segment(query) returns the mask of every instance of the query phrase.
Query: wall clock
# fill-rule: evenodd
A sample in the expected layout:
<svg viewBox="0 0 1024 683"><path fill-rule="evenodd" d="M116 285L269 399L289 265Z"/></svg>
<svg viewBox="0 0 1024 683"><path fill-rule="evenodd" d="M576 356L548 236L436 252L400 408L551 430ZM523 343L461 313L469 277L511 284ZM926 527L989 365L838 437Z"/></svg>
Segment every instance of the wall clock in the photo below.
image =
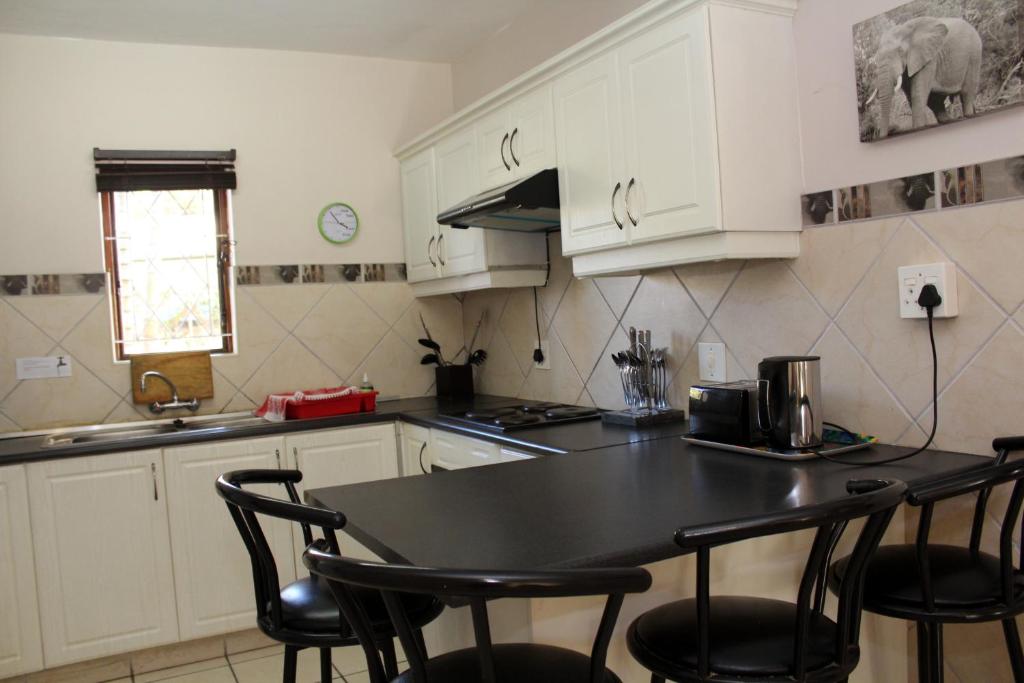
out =
<svg viewBox="0 0 1024 683"><path fill-rule="evenodd" d="M346 243L354 238L357 232L359 224L359 217L353 208L344 202L335 202L328 205L321 211L317 220L318 229L325 240L334 244Z"/></svg>

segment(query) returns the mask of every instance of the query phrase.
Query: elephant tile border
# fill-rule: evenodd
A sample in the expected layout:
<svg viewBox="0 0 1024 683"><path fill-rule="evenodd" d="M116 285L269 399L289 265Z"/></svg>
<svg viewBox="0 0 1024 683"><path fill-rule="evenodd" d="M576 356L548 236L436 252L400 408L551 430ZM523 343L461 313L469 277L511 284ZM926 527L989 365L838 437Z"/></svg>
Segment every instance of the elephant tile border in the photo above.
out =
<svg viewBox="0 0 1024 683"><path fill-rule="evenodd" d="M407 281L405 263L377 263L373 264L313 264L289 265L236 266L235 283L240 286L255 286L299 284L343 283L401 282Z"/></svg>
<svg viewBox="0 0 1024 683"><path fill-rule="evenodd" d="M802 226L807 228L965 206L1024 197L1024 155L847 187L808 193L801 197Z"/></svg>
<svg viewBox="0 0 1024 683"><path fill-rule="evenodd" d="M106 273L86 273L84 274L34 274L0 275L0 297L43 295L64 295L95 294L100 292L106 287Z"/></svg>

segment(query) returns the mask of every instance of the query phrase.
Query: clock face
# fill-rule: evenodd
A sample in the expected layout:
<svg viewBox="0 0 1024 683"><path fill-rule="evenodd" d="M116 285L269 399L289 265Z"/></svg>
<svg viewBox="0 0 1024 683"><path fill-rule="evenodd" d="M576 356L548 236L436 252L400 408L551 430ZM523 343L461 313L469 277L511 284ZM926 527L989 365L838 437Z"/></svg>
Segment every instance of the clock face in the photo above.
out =
<svg viewBox="0 0 1024 683"><path fill-rule="evenodd" d="M348 204L337 202L329 205L322 210L318 219L318 227L323 237L328 241L334 243L343 243L351 240L357 232L359 221L357 214Z"/></svg>

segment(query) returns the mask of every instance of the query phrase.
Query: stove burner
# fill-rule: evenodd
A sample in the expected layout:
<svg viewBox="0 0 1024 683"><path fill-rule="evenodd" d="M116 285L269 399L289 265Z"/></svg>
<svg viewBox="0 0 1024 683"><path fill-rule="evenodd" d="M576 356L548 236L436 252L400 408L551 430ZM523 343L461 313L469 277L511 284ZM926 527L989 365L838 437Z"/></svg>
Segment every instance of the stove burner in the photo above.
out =
<svg viewBox="0 0 1024 683"><path fill-rule="evenodd" d="M499 427L510 427L521 426L536 423L541 421L541 417L537 415L527 414L520 414L498 417L492 422Z"/></svg>
<svg viewBox="0 0 1024 683"><path fill-rule="evenodd" d="M564 406L548 410L544 413L546 418L551 419L558 419L575 418L596 415L598 411L592 408L569 406Z"/></svg>
<svg viewBox="0 0 1024 683"><path fill-rule="evenodd" d="M519 414L518 408L502 408L501 409L474 411L469 411L464 414L464 418L471 420L488 421L492 421L500 417L504 417Z"/></svg>
<svg viewBox="0 0 1024 683"><path fill-rule="evenodd" d="M520 408L521 411L527 413L545 413L551 409L569 407L564 404L549 402L542 402L540 403L525 405Z"/></svg>
<svg viewBox="0 0 1024 683"><path fill-rule="evenodd" d="M502 432L546 425L552 425L576 421L594 419L599 416L599 411L593 408L576 406L550 402L541 402L528 405L482 408L461 413L444 415L447 419L481 428Z"/></svg>

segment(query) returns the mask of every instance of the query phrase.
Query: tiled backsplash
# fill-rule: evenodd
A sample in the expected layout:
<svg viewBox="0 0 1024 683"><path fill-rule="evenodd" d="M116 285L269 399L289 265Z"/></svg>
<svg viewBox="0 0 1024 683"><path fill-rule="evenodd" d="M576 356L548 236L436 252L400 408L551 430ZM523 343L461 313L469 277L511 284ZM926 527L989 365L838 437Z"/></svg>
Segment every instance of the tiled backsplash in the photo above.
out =
<svg viewBox="0 0 1024 683"><path fill-rule="evenodd" d="M354 284L295 284L236 288L238 354L213 357L215 397L203 402L200 414L251 410L268 392L358 383L365 371L382 395L418 396L433 393L433 370L418 363L424 351L415 341L422 335L419 317L421 312L435 337L452 353L461 347L461 303L451 296L415 300L407 283L383 281ZM0 432L78 424L140 420L153 417L144 406L132 405L128 364L113 362L109 304L104 294L0 297L0 426ZM74 374L68 379L16 381L14 358L57 354L70 355Z"/></svg>
<svg viewBox="0 0 1024 683"><path fill-rule="evenodd" d="M768 355L815 353L822 355L824 404L829 419L892 442L920 446L931 426L931 359L925 323L898 318L897 266L948 260L957 264L961 317L935 322L940 368L940 422L937 447L991 455L990 444L994 436L1024 433L1024 276L1024 201L1010 201L821 227L803 231L800 257L792 261L720 262L667 269L634 276L572 280L570 260L555 258L548 286L540 290L542 332L550 345L551 371L533 369L531 359L536 336L530 290L493 290L468 294L464 301L464 322L467 339L484 309L488 314L480 336L489 356L477 377L478 391L620 408L622 388L609 354L627 346L627 327L652 328L654 345L670 347L672 405L686 408L687 388L698 380L697 341L725 341L728 379L751 378L760 359ZM994 623L946 626L947 681L1011 681L1000 628ZM940 507L932 536L939 542L966 542L973 499ZM985 534L987 550L993 549L1006 499L1003 490L993 498ZM551 254L561 253L557 235L552 236Z"/></svg>

